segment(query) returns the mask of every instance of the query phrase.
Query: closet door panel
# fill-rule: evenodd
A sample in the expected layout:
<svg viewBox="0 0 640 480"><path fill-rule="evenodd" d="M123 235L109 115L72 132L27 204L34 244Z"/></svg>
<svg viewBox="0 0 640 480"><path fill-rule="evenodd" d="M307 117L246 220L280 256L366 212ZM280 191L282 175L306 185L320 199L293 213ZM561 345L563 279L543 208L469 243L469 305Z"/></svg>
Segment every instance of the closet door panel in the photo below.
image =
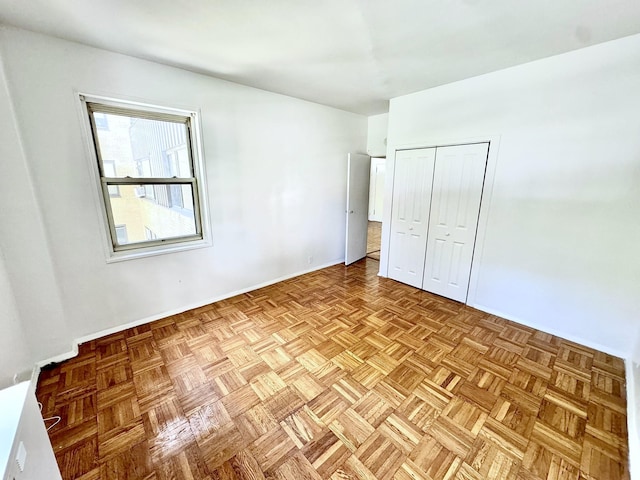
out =
<svg viewBox="0 0 640 480"><path fill-rule="evenodd" d="M481 199L488 148L488 143L437 147L433 180L433 190L422 289L462 302L466 301Z"/></svg>
<svg viewBox="0 0 640 480"><path fill-rule="evenodd" d="M388 274L390 278L409 284L418 288L422 287L430 206L435 157L435 148L396 151L392 208L391 234L389 250L389 265Z"/></svg>

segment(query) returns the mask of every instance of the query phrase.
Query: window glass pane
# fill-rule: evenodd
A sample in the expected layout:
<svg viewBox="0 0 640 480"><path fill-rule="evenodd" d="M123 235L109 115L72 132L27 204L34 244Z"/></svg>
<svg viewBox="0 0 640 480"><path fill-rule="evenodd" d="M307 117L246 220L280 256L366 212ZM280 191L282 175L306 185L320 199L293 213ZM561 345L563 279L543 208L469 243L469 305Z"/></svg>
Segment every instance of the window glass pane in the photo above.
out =
<svg viewBox="0 0 640 480"><path fill-rule="evenodd" d="M94 116L96 127L101 130L108 130L109 126L108 121L105 114L103 113L94 113Z"/></svg>
<svg viewBox="0 0 640 480"><path fill-rule="evenodd" d="M108 130L97 128L96 134L98 139L101 158L113 160L115 170L120 177L170 177L189 178L193 176L187 141L188 137L187 126L183 123L138 118L121 115L93 112L94 119L97 123L99 118L105 118L109 126Z"/></svg>
<svg viewBox="0 0 640 480"><path fill-rule="evenodd" d="M119 245L127 244L128 242L127 228L126 225L119 225L115 226L117 241Z"/></svg>
<svg viewBox="0 0 640 480"><path fill-rule="evenodd" d="M104 170L104 175L107 177L117 177L115 166L115 162L112 160L103 160ZM116 184L108 187L108 190L110 197L115 197L119 196L119 188Z"/></svg>
<svg viewBox="0 0 640 480"><path fill-rule="evenodd" d="M147 240L153 240L157 239L157 237L155 233L152 230L145 226L145 236Z"/></svg>
<svg viewBox="0 0 640 480"><path fill-rule="evenodd" d="M155 184L151 185L119 185L120 196L110 201L114 225L126 227L127 237L127 244L138 243L158 239L168 239L196 234L196 223L194 217L193 193L191 184ZM155 194L151 198L145 194L150 190Z"/></svg>

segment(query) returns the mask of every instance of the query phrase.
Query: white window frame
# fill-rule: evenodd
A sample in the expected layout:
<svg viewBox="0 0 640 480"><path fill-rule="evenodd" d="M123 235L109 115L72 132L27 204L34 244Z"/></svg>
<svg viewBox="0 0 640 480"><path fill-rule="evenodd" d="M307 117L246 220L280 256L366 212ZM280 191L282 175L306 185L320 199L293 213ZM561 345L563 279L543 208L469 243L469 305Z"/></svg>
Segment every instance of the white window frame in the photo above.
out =
<svg viewBox="0 0 640 480"><path fill-rule="evenodd" d="M206 180L199 109L188 110L82 93L78 93L81 114L83 121L88 152L88 158L91 164L91 169L97 189L97 206L103 221L105 235L103 236L107 263L157 255L211 246L210 231L206 192ZM99 149L94 140L95 125L91 113L91 109L89 104L98 104L108 110L141 114L148 113L151 119L166 119L172 121L187 118L188 148L191 153L193 177L168 179L163 177L149 178L136 178L104 177L100 170ZM196 235L148 241L123 245L117 245L115 226L111 213L110 198L108 191L109 185L139 184L191 184L194 198L194 218L196 226Z"/></svg>

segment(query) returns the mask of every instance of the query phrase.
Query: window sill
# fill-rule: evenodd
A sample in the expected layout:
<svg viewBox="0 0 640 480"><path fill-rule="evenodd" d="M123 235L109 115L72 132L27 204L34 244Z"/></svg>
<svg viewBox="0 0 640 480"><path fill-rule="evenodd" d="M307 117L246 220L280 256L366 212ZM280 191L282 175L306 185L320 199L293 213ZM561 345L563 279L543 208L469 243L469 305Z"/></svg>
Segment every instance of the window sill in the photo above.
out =
<svg viewBox="0 0 640 480"><path fill-rule="evenodd" d="M106 263L114 263L148 257L168 254L195 249L206 248L212 246L212 241L205 239L201 239L192 241L163 245L158 245L114 252L110 252L110 253L106 260Z"/></svg>

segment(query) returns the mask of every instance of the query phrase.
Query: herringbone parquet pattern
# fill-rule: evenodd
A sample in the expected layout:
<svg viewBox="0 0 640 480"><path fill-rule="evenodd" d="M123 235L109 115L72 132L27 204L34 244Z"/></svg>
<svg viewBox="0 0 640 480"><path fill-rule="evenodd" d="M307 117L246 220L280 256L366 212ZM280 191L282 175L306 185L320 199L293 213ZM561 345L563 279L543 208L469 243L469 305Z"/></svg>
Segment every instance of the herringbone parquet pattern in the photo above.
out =
<svg viewBox="0 0 640 480"><path fill-rule="evenodd" d="M378 262L366 260L349 267L336 266L81 345L79 356L41 375L37 391L46 415L60 414L62 422L49 432L64 479L280 479L303 480L392 479L404 480L551 479L628 480L625 384L622 360L377 276Z"/></svg>

